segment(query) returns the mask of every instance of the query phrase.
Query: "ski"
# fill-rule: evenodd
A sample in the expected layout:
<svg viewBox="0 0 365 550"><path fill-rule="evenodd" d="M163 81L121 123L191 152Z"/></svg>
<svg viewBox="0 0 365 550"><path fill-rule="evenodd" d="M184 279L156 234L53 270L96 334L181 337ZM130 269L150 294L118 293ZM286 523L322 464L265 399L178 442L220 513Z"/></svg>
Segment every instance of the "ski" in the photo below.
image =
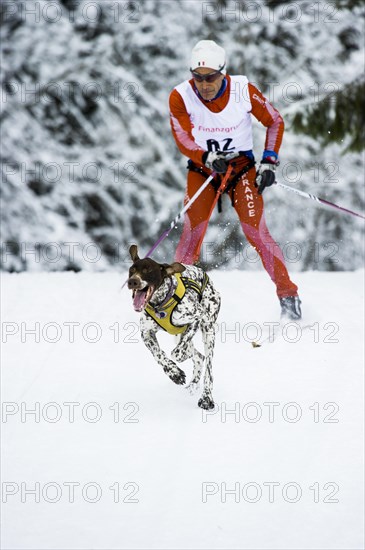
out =
<svg viewBox="0 0 365 550"><path fill-rule="evenodd" d="M269 334L262 339L257 341L252 341L251 344L253 348L258 348L269 343L274 343L282 328L282 323L280 322L275 322L277 323L272 323L272 326L269 326Z"/></svg>
<svg viewBox="0 0 365 550"><path fill-rule="evenodd" d="M311 324L302 324L297 321L286 320L277 323L273 323L273 326L269 328L269 335L258 341L252 341L251 344L253 348L258 348L270 344L274 343L277 339L279 335L283 333L283 330L287 324L295 324L300 328L301 332L308 329L313 327L313 323Z"/></svg>

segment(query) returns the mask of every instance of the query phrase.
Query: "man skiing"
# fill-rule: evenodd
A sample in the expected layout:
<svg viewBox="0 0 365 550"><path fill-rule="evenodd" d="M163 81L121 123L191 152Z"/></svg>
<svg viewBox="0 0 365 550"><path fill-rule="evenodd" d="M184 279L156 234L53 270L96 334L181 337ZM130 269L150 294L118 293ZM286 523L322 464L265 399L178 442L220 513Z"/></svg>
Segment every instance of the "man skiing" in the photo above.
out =
<svg viewBox="0 0 365 550"><path fill-rule="evenodd" d="M199 261L200 250L212 211L217 200L217 190L227 171L230 170L226 190L239 217L242 229L248 241L257 251L265 268L275 285L280 303L282 316L292 320L301 320L301 302L298 296L298 287L290 280L281 250L268 231L264 217L263 190L275 183L275 168L278 163L278 154L284 132L284 122L278 111L270 104L260 91L243 76L230 76L226 74L226 55L224 49L211 40L200 40L192 50L190 70L192 78L181 83L171 92L169 102L172 133L180 152L189 158L188 167L187 190L184 202L188 201L213 171L217 174L212 185L208 185L185 214L182 235L176 251L175 260L189 265ZM265 147L260 165L256 172L253 147L251 114L255 116L267 129ZM232 159L232 152L240 155Z"/></svg>

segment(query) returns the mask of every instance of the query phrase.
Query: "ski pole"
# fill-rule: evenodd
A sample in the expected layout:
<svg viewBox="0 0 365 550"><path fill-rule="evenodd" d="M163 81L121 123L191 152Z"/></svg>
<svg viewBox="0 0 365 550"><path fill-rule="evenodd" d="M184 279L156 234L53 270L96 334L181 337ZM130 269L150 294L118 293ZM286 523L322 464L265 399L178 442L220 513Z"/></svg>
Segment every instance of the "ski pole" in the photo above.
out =
<svg viewBox="0 0 365 550"><path fill-rule="evenodd" d="M201 186L193 196L186 204L182 210L181 210L170 224L169 228L165 230L147 253L145 258L149 257L157 247L170 233L174 227L175 227L179 220L185 213L213 179L217 175L214 171L204 182ZM127 282L127 279L122 286L121 289L123 289Z"/></svg>
<svg viewBox="0 0 365 550"><path fill-rule="evenodd" d="M195 201L198 197L204 190L214 178L217 174L213 171L211 175L206 179L193 196L186 204L184 207L171 222L169 228L165 230L147 253L145 258L149 257L152 253L163 240L169 235L172 230L176 225L181 217L182 217ZM225 156L226 160L230 160L239 156L239 153L233 152ZM122 286L121 289L123 289L127 282L127 279Z"/></svg>
<svg viewBox="0 0 365 550"><path fill-rule="evenodd" d="M360 218L365 219L365 216L343 207L309 193L301 191L295 188L286 185L279 182L274 182L279 186L298 195L302 196L326 205L341 211Z"/></svg>
<svg viewBox="0 0 365 550"><path fill-rule="evenodd" d="M147 253L145 257L149 257L161 242L169 235L172 230L176 225L180 219L186 212L204 190L214 178L217 175L214 171L205 181L193 196L186 204L184 207L171 222L169 228L165 230Z"/></svg>
<svg viewBox="0 0 365 550"><path fill-rule="evenodd" d="M177 215L171 223L169 228L164 231L156 242L152 247L147 253L145 257L148 258L157 247L169 234L174 227L175 227L179 220L186 212L204 190L209 184L216 175L216 172L213 172L205 181L199 188L192 198L188 201L184 207ZM230 153L225 156L225 159L230 160L239 156L239 153Z"/></svg>

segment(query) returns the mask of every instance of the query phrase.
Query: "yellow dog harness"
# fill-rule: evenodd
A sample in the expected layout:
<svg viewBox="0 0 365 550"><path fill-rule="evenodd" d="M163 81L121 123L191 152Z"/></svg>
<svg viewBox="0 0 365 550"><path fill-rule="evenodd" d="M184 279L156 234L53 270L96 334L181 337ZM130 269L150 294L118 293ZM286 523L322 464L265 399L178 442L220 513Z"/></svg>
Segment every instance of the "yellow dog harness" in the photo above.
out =
<svg viewBox="0 0 365 550"><path fill-rule="evenodd" d="M171 316L176 306L181 302L185 295L187 287L197 291L200 301L209 279L208 275L204 272L204 278L201 285L192 279L183 277L178 273L173 275L177 281L177 288L172 296L165 304L154 306L148 304L145 308L146 313L156 322L158 323L160 327L170 334L175 335L180 334L186 331L188 325L177 326L172 323Z"/></svg>

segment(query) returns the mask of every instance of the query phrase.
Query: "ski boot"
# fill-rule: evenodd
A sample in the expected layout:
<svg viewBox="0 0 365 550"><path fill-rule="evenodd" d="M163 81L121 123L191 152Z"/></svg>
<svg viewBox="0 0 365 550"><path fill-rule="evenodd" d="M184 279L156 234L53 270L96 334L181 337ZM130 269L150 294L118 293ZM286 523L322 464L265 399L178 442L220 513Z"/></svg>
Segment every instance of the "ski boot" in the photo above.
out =
<svg viewBox="0 0 365 550"><path fill-rule="evenodd" d="M301 301L298 296L288 296L279 299L281 307L281 319L286 319L292 321L297 321L301 320L302 316L301 307Z"/></svg>

